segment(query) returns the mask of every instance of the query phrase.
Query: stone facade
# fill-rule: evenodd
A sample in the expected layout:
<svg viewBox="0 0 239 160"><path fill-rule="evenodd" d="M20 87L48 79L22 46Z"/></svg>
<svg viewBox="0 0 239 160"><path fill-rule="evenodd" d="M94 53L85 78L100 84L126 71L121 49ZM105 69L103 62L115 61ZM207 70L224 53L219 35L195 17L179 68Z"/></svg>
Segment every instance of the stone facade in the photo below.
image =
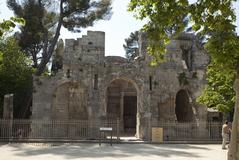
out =
<svg viewBox="0 0 239 160"><path fill-rule="evenodd" d="M196 99L201 93L205 85L205 70L209 60L208 56L203 48L201 48L195 37L191 34L182 34L178 39L172 40L170 45L167 46L166 62L154 67L150 66L151 57L146 53L147 41L144 34L140 34L139 41L139 50L140 56L136 59L130 61L124 58L115 56L105 56L105 36L104 32L88 31L87 35L85 35L77 40L69 39L65 41L65 47L63 55L63 67L54 76L46 77L34 77L34 86L32 119L57 120L79 120L83 119L94 120L99 120L103 118L119 118L122 130L125 132L135 130L136 136L140 138L144 138L148 136L148 128L151 122L157 122L161 121L170 122L198 122L200 121L205 122L207 118L207 112L206 107L196 103Z"/></svg>

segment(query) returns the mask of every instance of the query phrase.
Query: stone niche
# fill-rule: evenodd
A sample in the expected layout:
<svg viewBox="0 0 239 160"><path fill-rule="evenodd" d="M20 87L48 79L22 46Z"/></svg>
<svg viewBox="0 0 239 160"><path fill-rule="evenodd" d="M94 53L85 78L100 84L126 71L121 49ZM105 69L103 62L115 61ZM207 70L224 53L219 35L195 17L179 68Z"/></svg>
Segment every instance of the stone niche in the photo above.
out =
<svg viewBox="0 0 239 160"><path fill-rule="evenodd" d="M55 92L53 96L52 109L52 118L55 120L63 120L61 119L68 120L83 120L88 119L88 116L86 98L85 91L81 88L80 88L79 84L75 83L72 83L68 82L70 83L65 83L58 87Z"/></svg>

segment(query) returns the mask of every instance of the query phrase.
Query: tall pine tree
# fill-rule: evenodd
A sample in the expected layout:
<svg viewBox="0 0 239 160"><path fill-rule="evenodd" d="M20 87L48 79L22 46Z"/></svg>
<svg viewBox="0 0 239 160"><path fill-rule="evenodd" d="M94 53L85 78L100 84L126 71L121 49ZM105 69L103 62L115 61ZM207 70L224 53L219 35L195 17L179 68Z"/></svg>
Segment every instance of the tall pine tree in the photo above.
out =
<svg viewBox="0 0 239 160"><path fill-rule="evenodd" d="M132 32L129 37L125 39L125 44L123 44L124 49L125 51L125 55L127 59L132 60L138 56L139 56L139 51L138 47L139 49L138 42L138 35L139 37L138 33L140 32L136 31L134 32Z"/></svg>
<svg viewBox="0 0 239 160"><path fill-rule="evenodd" d="M45 0L24 0L20 1L12 0L7 0L8 7L13 10L17 17L22 17L26 20L26 25L20 29L23 31L19 34L20 40L20 46L31 56L33 61L33 65L36 69L36 75L41 75L44 71L48 62L49 62L56 47L57 42L60 35L60 31L62 27L64 27L73 32L78 32L82 29L93 25L97 21L103 19L109 19L111 14L111 0Z"/></svg>

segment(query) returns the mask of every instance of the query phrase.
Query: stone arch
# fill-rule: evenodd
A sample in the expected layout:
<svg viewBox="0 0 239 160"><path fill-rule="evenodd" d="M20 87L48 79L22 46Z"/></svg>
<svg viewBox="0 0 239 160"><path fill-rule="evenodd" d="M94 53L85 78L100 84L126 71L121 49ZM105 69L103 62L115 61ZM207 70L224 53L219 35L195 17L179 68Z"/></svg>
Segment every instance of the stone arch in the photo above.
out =
<svg viewBox="0 0 239 160"><path fill-rule="evenodd" d="M52 119L61 120L79 120L88 119L87 103L86 99L86 94L85 90L81 87L80 87L78 83L74 82L65 82L57 87L54 92L53 94L52 111Z"/></svg>
<svg viewBox="0 0 239 160"><path fill-rule="evenodd" d="M126 81L132 84L137 91L138 92L140 88L138 87L141 86L137 83L135 82L137 81L133 80L133 78L123 76L121 77L122 76L114 78L113 78L107 82L106 90L110 84L114 81L117 80L121 80Z"/></svg>
<svg viewBox="0 0 239 160"><path fill-rule="evenodd" d="M192 122L193 120L193 115L194 117L193 112L192 106L191 104L189 95L187 90L181 89L176 95L176 104L175 111L176 117L178 122Z"/></svg>
<svg viewBox="0 0 239 160"><path fill-rule="evenodd" d="M104 84L104 92L102 93L103 103L102 108L103 106L102 110L103 109L105 114L103 115L106 115L107 105L107 90L109 85L114 81L119 79L122 80L132 83L135 88L137 92L137 99L139 99L141 95L140 94L140 88L143 87L139 84L141 83L137 83L136 80L132 79L134 78L130 78L123 76L118 76L120 77L116 76L118 77L113 77L112 79L112 77L106 80ZM140 109L140 101L137 101L137 110Z"/></svg>
<svg viewBox="0 0 239 160"><path fill-rule="evenodd" d="M139 96L139 89L135 82L127 78L121 78L123 77L119 78L116 78L110 81L107 86L105 90L105 96L106 102L105 100L106 110L106 116L109 118L118 118L120 119L120 123L121 131L126 134L131 135L135 135L137 126L138 105L140 103L138 102Z"/></svg>

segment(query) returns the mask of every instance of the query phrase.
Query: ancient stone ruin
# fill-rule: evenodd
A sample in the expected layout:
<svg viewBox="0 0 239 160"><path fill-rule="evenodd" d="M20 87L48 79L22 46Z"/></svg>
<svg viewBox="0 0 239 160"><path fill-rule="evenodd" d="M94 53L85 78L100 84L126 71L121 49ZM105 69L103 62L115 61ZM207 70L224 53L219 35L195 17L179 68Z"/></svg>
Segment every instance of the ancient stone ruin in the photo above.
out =
<svg viewBox="0 0 239 160"><path fill-rule="evenodd" d="M105 33L96 31L88 31L87 34L76 40L68 38L65 42L64 52L60 52L62 63L62 69L58 70L54 76L44 77L34 77L34 84L32 119L57 120L100 120L103 118L118 118L120 121L120 127L123 133L128 133L136 136L140 138L144 138L148 136L148 128L152 122L205 122L207 117L207 112L206 107L196 103L196 98L201 94L205 84L205 71L209 58L205 51L198 43L194 35L190 34L183 34L176 39L172 40L170 45L167 46L166 62L154 67L150 66L151 57L146 53L147 41L145 34L141 33L139 39L139 57L134 60L128 60L122 57L114 56L105 56Z"/></svg>
<svg viewBox="0 0 239 160"><path fill-rule="evenodd" d="M3 119L6 120L13 120L13 94L8 94L4 96L4 100L3 111Z"/></svg>

